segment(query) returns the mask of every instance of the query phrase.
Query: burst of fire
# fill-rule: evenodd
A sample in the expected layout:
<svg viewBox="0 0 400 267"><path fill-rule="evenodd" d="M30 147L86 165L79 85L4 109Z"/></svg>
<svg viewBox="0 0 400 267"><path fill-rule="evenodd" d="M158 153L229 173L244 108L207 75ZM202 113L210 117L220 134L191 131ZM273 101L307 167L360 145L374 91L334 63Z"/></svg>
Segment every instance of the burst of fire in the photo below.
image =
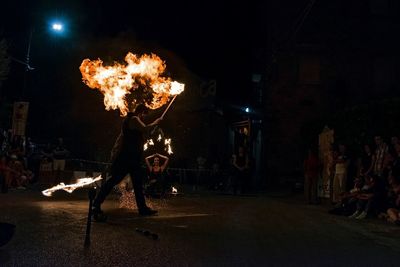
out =
<svg viewBox="0 0 400 267"><path fill-rule="evenodd" d="M69 193L72 193L75 189L83 187L91 184L102 179L101 174L100 176L93 178L85 178L77 179L77 182L74 184L70 184L66 185L63 183L61 183L55 186L50 188L43 191L42 190L42 194L48 197L52 196L52 193L59 190L63 190Z"/></svg>
<svg viewBox="0 0 400 267"><path fill-rule="evenodd" d="M165 148L164 149L169 155L173 154L173 152L171 144L171 138L165 138L164 140L164 144ZM149 139L144 143L144 147L143 148L145 152L149 147L149 146L153 146L155 145L153 139ZM157 139L158 142L161 142L162 140L162 138L160 134Z"/></svg>
<svg viewBox="0 0 400 267"><path fill-rule="evenodd" d="M166 140L165 138L164 143L166 147L166 150L169 155L173 154L172 148L171 145L171 138L167 139Z"/></svg>
<svg viewBox="0 0 400 267"><path fill-rule="evenodd" d="M127 98L132 92L141 86L145 88L145 93L149 93L150 97L144 100L144 104L151 109L155 109L159 108L168 102L169 97L177 95L184 91L184 84L176 81L172 81L170 77L161 77L166 68L165 62L162 61L161 58L154 54L148 55L145 54L140 57L130 52L125 57L126 64L121 64L116 62L111 66L104 66L102 60L98 59L96 60L84 59L81 64L80 69L83 81L86 85L93 89L98 89L104 96L104 104L107 110L114 109L119 109L122 116L126 116L129 104ZM135 99L130 102L134 103Z"/></svg>
<svg viewBox="0 0 400 267"><path fill-rule="evenodd" d="M177 188L173 187L171 188L172 194L177 194L178 192Z"/></svg>
<svg viewBox="0 0 400 267"><path fill-rule="evenodd" d="M152 139L149 139L145 142L144 147L144 151L146 151L147 150L149 146L154 146L154 143Z"/></svg>

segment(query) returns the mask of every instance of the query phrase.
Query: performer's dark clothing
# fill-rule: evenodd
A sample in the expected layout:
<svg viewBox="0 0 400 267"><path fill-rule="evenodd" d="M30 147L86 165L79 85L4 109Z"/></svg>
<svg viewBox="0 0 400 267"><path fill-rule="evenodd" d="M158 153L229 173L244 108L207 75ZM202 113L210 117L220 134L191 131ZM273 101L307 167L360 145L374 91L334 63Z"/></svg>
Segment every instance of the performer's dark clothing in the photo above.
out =
<svg viewBox="0 0 400 267"><path fill-rule="evenodd" d="M94 202L94 207L99 207L104 201L107 195L110 193L114 186L121 182L128 173L132 181L135 194L136 202L139 211L146 208L145 199L143 193L143 182L144 172L141 163L144 141L143 135L139 128L143 127L135 120L136 124L131 129L129 126L132 114L128 114L127 118L124 121L122 127L121 143L115 157L114 158L111 167L111 173L112 177L108 180L105 183L101 188Z"/></svg>
<svg viewBox="0 0 400 267"><path fill-rule="evenodd" d="M234 178L235 180L233 184L233 190L234 194L237 194L238 187L240 187L242 195L247 190L248 178L248 173L247 169L242 170L238 169L235 166L235 173ZM236 154L236 165L243 168L246 167L246 156L242 156L238 154L237 156Z"/></svg>
<svg viewBox="0 0 400 267"><path fill-rule="evenodd" d="M152 169L149 173L149 177L150 183L149 187L147 189L147 193L151 195L153 195L159 193L164 194L166 190L166 183L164 170L163 172L160 167L158 171L153 170L155 169L153 167Z"/></svg>
<svg viewBox="0 0 400 267"><path fill-rule="evenodd" d="M153 170L155 169L153 167L152 170L151 170L149 175L150 179L150 180L154 180L152 179L158 180L162 179L163 174L163 170L162 172L160 167L158 171Z"/></svg>

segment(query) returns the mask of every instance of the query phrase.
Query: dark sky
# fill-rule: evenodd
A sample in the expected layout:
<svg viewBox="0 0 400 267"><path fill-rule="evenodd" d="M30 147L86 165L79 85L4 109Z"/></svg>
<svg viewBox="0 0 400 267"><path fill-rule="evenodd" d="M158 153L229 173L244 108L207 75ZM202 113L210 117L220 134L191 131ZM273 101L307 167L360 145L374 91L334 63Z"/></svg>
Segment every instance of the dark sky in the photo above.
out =
<svg viewBox="0 0 400 267"><path fill-rule="evenodd" d="M265 67L262 63L269 43L268 30L272 28L271 34L279 36L287 31L293 21L303 9L308 0L234 1L214 1L210 0L196 1L113 1L96 0L80 1L74 0L54 1L50 0L22 1L2 1L0 12L0 30L10 42L10 54L19 59L25 59L26 50L30 29L34 29L32 41L31 64L44 72L60 70L67 59L75 57L98 57L94 48L91 55L78 54L79 46L89 40L98 44L104 40L117 37L122 34L133 36L137 41L169 50L182 59L187 68L205 80L217 79L217 90L219 99L230 102L247 102L251 96L247 95L251 86L251 73L265 71ZM13 62L8 86L15 87L14 80L20 86L24 68ZM66 31L63 36L56 36L49 31L50 24L55 18L65 22ZM115 51L115 60L121 60L127 51L122 52L118 56ZM79 61L74 62L67 68L79 67ZM36 78L44 76L37 71ZM153 52L150 48L147 53Z"/></svg>
<svg viewBox="0 0 400 267"><path fill-rule="evenodd" d="M39 1L6 1L1 10L1 27L7 37L12 39L12 50L20 53L24 51L29 28L34 27L36 33L45 31L52 18L59 18L65 22L68 30L68 37L77 42L90 36L99 38L112 37L128 31L136 35L137 40L152 42L172 51L182 57L191 69L202 76L211 78L229 72L221 68L226 63L237 63L241 65L246 65L253 42L251 35L254 29L253 20L255 6L245 2L238 4L219 3L209 0L194 2L180 3L169 1L73 1L75 0L61 1L37 0Z"/></svg>

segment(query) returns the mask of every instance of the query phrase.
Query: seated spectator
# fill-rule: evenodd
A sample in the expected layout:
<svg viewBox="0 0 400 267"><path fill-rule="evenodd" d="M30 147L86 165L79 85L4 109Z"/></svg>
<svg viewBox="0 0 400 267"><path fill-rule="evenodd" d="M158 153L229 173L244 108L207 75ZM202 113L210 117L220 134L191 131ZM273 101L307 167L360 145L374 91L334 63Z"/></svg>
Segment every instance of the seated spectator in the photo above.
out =
<svg viewBox="0 0 400 267"><path fill-rule="evenodd" d="M388 221L400 226L400 181L399 176L391 176L389 179L390 188L388 192L387 209L387 219Z"/></svg>
<svg viewBox="0 0 400 267"><path fill-rule="evenodd" d="M15 154L12 154L10 158L9 166L10 170L10 181L9 185L12 187L16 187L18 189L25 189L25 187L29 182L32 177L32 176L27 175L27 173L22 162L21 162Z"/></svg>
<svg viewBox="0 0 400 267"><path fill-rule="evenodd" d="M375 177L371 176L367 176L366 178L365 176L365 183L361 189L356 195L357 201L357 209L353 214L348 217L350 218L354 218L359 220L364 219L366 218L372 207L377 198L378 192L377 180Z"/></svg>
<svg viewBox="0 0 400 267"><path fill-rule="evenodd" d="M358 196L361 192L361 188L363 187L363 183L364 179L357 177L354 180L354 185L352 189L348 192L342 193L340 196L340 202L336 204L334 208L329 211L329 213L339 215L349 216L349 215L353 214L356 209L356 205L358 201L357 195Z"/></svg>
<svg viewBox="0 0 400 267"><path fill-rule="evenodd" d="M166 169L169 161L169 157L156 153L152 155L145 158L145 159L149 174L149 184L146 191L148 194L153 195L159 193L162 195L164 195L167 189ZM164 163L160 164L160 159L162 159ZM149 161L152 160L152 163Z"/></svg>

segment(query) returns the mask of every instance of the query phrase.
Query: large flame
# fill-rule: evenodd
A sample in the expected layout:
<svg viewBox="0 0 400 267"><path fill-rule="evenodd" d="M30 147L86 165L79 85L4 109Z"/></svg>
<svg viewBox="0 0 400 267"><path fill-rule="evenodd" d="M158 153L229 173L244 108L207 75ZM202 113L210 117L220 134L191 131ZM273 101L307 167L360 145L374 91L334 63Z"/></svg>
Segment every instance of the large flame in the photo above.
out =
<svg viewBox="0 0 400 267"><path fill-rule="evenodd" d="M110 66L103 66L103 61L99 59L96 60L84 59L80 67L83 81L88 86L93 89L98 89L104 96L104 104L107 110L114 109L119 109L122 116L126 116L130 103L135 104L136 100L127 101L127 96L140 87L144 89L143 97L146 97L143 102L149 109L157 109L167 103L170 96L179 95L184 89L184 84L172 80L168 77L162 77L166 67L165 63L156 54L144 55L140 57L130 52L125 57L126 64L121 64L116 62Z"/></svg>
<svg viewBox="0 0 400 267"><path fill-rule="evenodd" d="M48 197L52 196L52 193L59 190L63 190L69 193L72 193L75 189L80 188L93 183L102 179L101 174L100 176L93 178L82 178L77 180L77 183L73 184L66 185L63 183L61 183L51 188L42 191L42 194Z"/></svg>

